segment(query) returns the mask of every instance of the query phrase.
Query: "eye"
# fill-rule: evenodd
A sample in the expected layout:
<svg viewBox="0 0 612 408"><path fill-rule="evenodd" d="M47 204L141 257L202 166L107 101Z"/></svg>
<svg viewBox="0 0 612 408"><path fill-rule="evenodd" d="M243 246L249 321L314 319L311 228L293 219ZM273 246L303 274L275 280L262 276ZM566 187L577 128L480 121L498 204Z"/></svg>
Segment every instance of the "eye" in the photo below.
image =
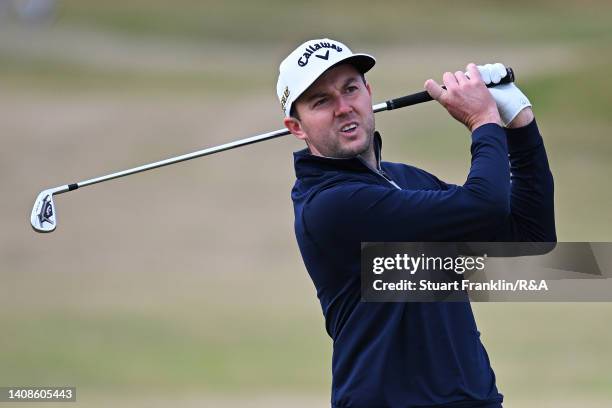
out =
<svg viewBox="0 0 612 408"><path fill-rule="evenodd" d="M355 85L350 85L346 87L346 91L347 93L351 93L356 92L359 88Z"/></svg>
<svg viewBox="0 0 612 408"><path fill-rule="evenodd" d="M320 98L315 101L313 105L314 108L318 107L322 105L326 102L327 102L327 98Z"/></svg>

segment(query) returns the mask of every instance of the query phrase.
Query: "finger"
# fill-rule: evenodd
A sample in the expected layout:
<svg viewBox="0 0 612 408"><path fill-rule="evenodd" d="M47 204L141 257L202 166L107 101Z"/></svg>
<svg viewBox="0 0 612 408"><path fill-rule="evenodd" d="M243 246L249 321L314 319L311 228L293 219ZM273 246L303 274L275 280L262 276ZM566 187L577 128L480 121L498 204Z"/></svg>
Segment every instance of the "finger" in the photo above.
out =
<svg viewBox="0 0 612 408"><path fill-rule="evenodd" d="M490 71L487 67L487 65L483 65L485 66L477 66L478 69L484 83L488 85L490 83L491 83Z"/></svg>
<svg viewBox="0 0 612 408"><path fill-rule="evenodd" d="M470 79L470 80L479 81L483 81L483 79L477 67L474 63L469 63L466 68Z"/></svg>
<svg viewBox="0 0 612 408"><path fill-rule="evenodd" d="M434 100L439 101L444 91L440 85L435 81L432 79L428 79L425 83L424 85L426 90L429 94Z"/></svg>
<svg viewBox="0 0 612 408"><path fill-rule="evenodd" d="M446 87L449 91L458 87L458 84L457 79L453 73L449 72L445 72L443 75L443 82Z"/></svg>
<svg viewBox="0 0 612 408"><path fill-rule="evenodd" d="M463 71L456 71L454 75L457 80L457 81L460 86L466 84L469 80L466 76Z"/></svg>
<svg viewBox="0 0 612 408"><path fill-rule="evenodd" d="M494 63L496 64L492 64L492 77L491 79L496 83L498 83L502 78L506 76L507 73L504 65L500 63Z"/></svg>

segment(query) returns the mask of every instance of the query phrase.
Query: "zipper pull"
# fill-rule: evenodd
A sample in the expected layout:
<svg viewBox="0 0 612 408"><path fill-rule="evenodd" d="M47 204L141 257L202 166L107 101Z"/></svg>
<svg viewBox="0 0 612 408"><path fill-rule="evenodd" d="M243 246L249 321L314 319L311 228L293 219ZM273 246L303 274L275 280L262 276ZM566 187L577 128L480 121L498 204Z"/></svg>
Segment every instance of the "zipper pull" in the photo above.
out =
<svg viewBox="0 0 612 408"><path fill-rule="evenodd" d="M395 187L401 190L401 188L386 174L382 168L379 170L379 174L382 176Z"/></svg>

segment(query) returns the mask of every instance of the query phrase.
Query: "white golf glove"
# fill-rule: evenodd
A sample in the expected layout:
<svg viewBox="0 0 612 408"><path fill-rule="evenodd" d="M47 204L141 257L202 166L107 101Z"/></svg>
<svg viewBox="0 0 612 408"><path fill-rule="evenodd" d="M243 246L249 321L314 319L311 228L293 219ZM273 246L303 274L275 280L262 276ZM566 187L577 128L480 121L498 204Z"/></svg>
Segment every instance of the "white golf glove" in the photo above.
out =
<svg viewBox="0 0 612 408"><path fill-rule="evenodd" d="M532 106L528 99L513 82L496 86L489 89L495 101L503 123L507 126L524 108ZM485 84L498 83L506 74L506 69L504 65L499 62L494 64L478 65L477 67Z"/></svg>

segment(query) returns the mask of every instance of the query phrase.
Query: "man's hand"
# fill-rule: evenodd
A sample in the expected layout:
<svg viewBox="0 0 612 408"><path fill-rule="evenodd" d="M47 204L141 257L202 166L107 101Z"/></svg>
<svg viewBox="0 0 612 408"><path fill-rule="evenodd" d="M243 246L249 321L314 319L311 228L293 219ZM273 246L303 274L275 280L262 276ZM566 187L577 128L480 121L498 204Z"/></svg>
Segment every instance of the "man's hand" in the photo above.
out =
<svg viewBox="0 0 612 408"><path fill-rule="evenodd" d="M475 64L471 63L467 65L467 75L460 71L454 73L446 72L443 76L443 82L447 89L443 89L437 82L432 79L428 79L425 83L425 88L432 98L439 102L457 120L462 123L471 131L485 124L490 123L502 124L499 112L493 97L485 85L478 69Z"/></svg>
<svg viewBox="0 0 612 408"><path fill-rule="evenodd" d="M532 105L528 99L514 83L509 83L490 88L489 89L497 105L503 123L509 128L521 127L530 123L534 118L533 113L530 108ZM504 65L499 62L494 64L488 64L477 67L485 84L498 83L502 77L506 75L506 69Z"/></svg>

